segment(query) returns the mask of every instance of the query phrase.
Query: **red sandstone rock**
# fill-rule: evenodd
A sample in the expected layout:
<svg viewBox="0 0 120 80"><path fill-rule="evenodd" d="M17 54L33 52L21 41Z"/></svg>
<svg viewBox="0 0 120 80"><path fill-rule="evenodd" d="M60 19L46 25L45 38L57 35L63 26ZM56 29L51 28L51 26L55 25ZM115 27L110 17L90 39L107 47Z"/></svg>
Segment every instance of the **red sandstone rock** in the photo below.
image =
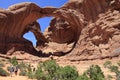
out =
<svg viewBox="0 0 120 80"><path fill-rule="evenodd" d="M23 38L23 35L27 32L32 30L32 31L34 34L39 44L39 40L45 40L45 39L42 35L38 27L40 25L35 23L34 23L33 27L30 28L35 28L33 29L28 29L29 25L37 20L38 19L42 17L47 16L53 12L53 11L57 9L55 8L41 8L35 4L33 3L22 3L18 4L11 6L6 10L2 9L0 9L0 29L1 27L0 32L0 52L3 53L11 52L10 54L14 52L14 51L18 51L22 50L30 53L36 53L36 51L33 46L31 42ZM36 28L36 31L35 29Z"/></svg>
<svg viewBox="0 0 120 80"><path fill-rule="evenodd" d="M68 51L65 51L66 53L63 51L60 51L52 55L59 54L64 54L69 53L66 57L71 59L72 60L79 60L98 59L102 59L102 58L118 56L120 53L119 49L120 47L120 0L68 0L70 1L63 6L64 7L58 8L54 8L50 7L42 8L32 3L27 3L17 4L8 8L7 10L1 9L0 10L0 28L1 26L0 33L0 52L10 52L10 53L17 50L22 50L30 52L34 52L35 51L30 41L24 39L23 36L27 31L32 31L37 39L38 47L46 43L46 42L56 42L62 44L66 44L74 43ZM39 26L35 21L40 18L44 17L47 16L51 16L56 17L51 21L50 25L43 34L40 31ZM47 49L53 48L48 44ZM34 23L29 29L28 26L33 23ZM78 58L73 58L73 57L77 57ZM58 49L54 50L55 51ZM65 49L60 49L63 50Z"/></svg>
<svg viewBox="0 0 120 80"><path fill-rule="evenodd" d="M62 8L58 10L58 14L59 13L64 15L61 15L66 17L64 19L69 23L70 29L68 30L62 29L66 27L65 21L64 23L61 23L61 21L59 18L55 18L52 22L51 20L51 25L46 31L46 33L48 33L47 37L53 39L51 40L60 43L65 43L69 41L76 42L76 45L72 51L67 56L67 58L74 57L70 59L76 59L75 57L80 60L95 59L105 58L111 56L109 55L115 56L120 54L120 52L115 52L115 50L120 51L118 50L120 47L120 1L118 0L70 0L69 2L65 4ZM64 24L65 27L62 28L60 24ZM66 37L67 36L69 37ZM64 38L65 37L67 38Z"/></svg>

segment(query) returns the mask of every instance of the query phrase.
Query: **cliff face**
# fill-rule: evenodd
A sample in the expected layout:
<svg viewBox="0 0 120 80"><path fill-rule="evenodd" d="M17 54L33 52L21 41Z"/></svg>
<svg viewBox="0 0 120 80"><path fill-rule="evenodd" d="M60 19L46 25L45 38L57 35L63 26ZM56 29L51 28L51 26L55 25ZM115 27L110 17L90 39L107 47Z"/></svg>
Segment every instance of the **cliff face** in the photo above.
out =
<svg viewBox="0 0 120 80"><path fill-rule="evenodd" d="M59 11L60 12L66 16L66 18L69 18L68 21L70 25L71 26L67 28L68 30L61 28L61 21L59 21L57 17L56 19L55 17L54 22L52 21L52 24L55 23L49 27L50 29L54 27L55 30L51 30L51 33L49 34L53 40L54 42L54 40L58 42L61 40L63 41L67 39L63 37L65 37L67 35L68 40L66 41L71 41L76 42L76 45L72 51L66 56L69 58L73 60L80 60L95 59L99 59L103 58L110 57L118 56L120 53L120 1L118 0L71 0L63 6ZM64 25L66 29L66 24L65 22ZM68 14L69 13L71 14Z"/></svg>
<svg viewBox="0 0 120 80"><path fill-rule="evenodd" d="M77 11L81 12L82 15L83 13L86 23L86 24L83 29L82 27L81 33L80 35L77 43L76 46L69 56L73 55L79 57L75 59L81 60L88 59L92 59L103 58L117 56L120 54L120 1L118 0L90 0L92 1L86 0L81 0L80 2L72 0L70 0L72 1L64 6L66 6ZM70 4L72 5L69 5Z"/></svg>
<svg viewBox="0 0 120 80"><path fill-rule="evenodd" d="M7 53L21 50L34 53L36 51L33 47L32 43L29 41L23 38L24 34L29 31L33 32L36 38L37 42L37 47L46 44L48 45L47 48L51 48L50 47L51 42L56 42L60 44L66 44L67 42L67 46L71 46L71 48L64 52L62 48L61 51L57 53L56 52L52 55L62 55L68 53L70 53L65 56L73 60L79 60L94 59L110 57L118 56L120 53L120 0L68 0L70 1L60 8L54 8L50 7L42 8L32 3L23 3L14 5L10 7L6 10L0 9L0 28L1 26L0 33L0 52L5 53ZM36 20L46 16L54 16L53 20L51 20L50 25L43 34L42 34L40 30L39 25L36 21ZM75 58L72 57L77 57Z"/></svg>

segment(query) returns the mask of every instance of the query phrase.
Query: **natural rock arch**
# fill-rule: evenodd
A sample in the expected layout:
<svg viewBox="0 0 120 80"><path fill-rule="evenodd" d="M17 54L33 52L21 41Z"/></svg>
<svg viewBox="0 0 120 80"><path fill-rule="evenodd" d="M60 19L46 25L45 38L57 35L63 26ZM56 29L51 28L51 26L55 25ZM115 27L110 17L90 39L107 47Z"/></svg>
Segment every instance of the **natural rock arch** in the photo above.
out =
<svg viewBox="0 0 120 80"><path fill-rule="evenodd" d="M57 8L48 7L44 8L41 8L35 4L33 3L20 3L22 4L17 4L9 7L7 10L1 9L0 10L0 28L1 26L0 33L0 52L3 53L10 53L10 54L15 51L20 50L26 51L30 53L36 53L36 51L33 47L31 42L23 38L23 34L27 31L28 27L28 25L33 24L31 23L38 24L35 21L40 18L48 16L51 16L61 18L67 21L70 25L74 33L72 33L76 36L74 36L74 40L77 41L77 35L79 34L80 28L76 28L81 25L83 28L83 26L80 22L82 21L78 21L76 24L76 20L78 19L78 16L75 15L75 11L66 10L64 7L63 9ZM40 40L42 40L46 42L46 40L45 38L38 29L37 27L36 27L38 31L37 31L30 29L35 35L35 36L39 43ZM72 13L72 17L71 15ZM76 31L77 30L79 31Z"/></svg>
<svg viewBox="0 0 120 80"><path fill-rule="evenodd" d="M119 55L120 39L120 0L90 0L68 0L70 1L63 6L64 7L58 8L47 7L45 8L41 8L33 3L23 3L11 6L7 10L1 9L0 10L0 52L5 53L10 53L14 51L21 50L31 53L37 53L30 42L29 41L22 38L23 33L24 35L24 30L26 29L28 25L36 21L37 19L48 16L52 16L56 18L52 20L49 27L47 28L45 33L45 38L49 38L47 39L53 41L60 43L69 43L74 42L76 43L75 47L73 46L71 50L67 52L73 51L71 53L67 55L68 58L73 57L72 61L73 60L82 60L106 58L112 55L112 57L117 56ZM64 38L65 36L69 36L69 32L71 34L69 38ZM67 28L61 26L66 26L67 23ZM61 28L62 29L64 30L62 32Z"/></svg>

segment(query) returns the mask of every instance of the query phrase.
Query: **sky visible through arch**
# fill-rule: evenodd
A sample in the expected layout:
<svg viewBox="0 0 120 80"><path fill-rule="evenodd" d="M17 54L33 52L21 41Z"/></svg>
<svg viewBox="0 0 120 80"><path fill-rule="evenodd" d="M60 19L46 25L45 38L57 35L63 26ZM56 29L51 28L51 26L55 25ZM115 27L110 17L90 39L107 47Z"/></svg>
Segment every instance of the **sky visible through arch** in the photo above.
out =
<svg viewBox="0 0 120 80"><path fill-rule="evenodd" d="M10 6L14 4L20 3L23 2L31 2L35 3L41 7L51 6L56 7L60 7L61 6L69 0L1 0L0 3L0 8L2 8L6 9ZM51 17L44 17L46 18L42 18L37 21L40 23L40 24L42 32L49 26L50 20L53 18ZM29 32L25 34L24 37L25 38L31 41L32 41L33 45L36 45L36 40L34 35L32 34L34 33Z"/></svg>

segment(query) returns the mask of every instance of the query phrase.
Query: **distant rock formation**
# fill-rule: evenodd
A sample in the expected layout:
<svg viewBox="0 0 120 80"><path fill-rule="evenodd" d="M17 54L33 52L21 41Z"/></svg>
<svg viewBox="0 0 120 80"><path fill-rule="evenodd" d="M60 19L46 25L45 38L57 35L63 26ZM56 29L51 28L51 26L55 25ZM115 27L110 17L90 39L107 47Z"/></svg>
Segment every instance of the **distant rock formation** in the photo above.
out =
<svg viewBox="0 0 120 80"><path fill-rule="evenodd" d="M0 33L0 52L5 53L7 53L21 50L26 51L30 53L36 52L31 42L23 38L24 34L29 31L33 32L36 38L37 42L37 47L39 47L45 44L49 45L41 48L52 49L50 48L56 49L56 52L52 54L55 55L62 55L68 53L70 53L66 55L66 57L72 60L79 60L98 59L102 59L108 57L110 57L119 56L120 52L119 50L120 48L120 0L69 0L68 3L67 3L60 8L55 8L51 7L41 8L35 4L33 3L23 3L14 5L10 7L6 10L2 9L0 9L0 28L1 26ZM38 19L46 16L50 16L55 17L51 20L50 25L47 29L46 29L44 33L41 33L39 26L39 24L35 21ZM53 47L57 47L57 43L56 45L51 47L50 45L51 43L49 42L55 42L60 44L64 44L71 45L71 48L62 47L65 48L60 50L68 49L68 51L61 51L57 52L57 49ZM44 49L38 48L39 49L43 50ZM77 57L75 58L72 57Z"/></svg>

